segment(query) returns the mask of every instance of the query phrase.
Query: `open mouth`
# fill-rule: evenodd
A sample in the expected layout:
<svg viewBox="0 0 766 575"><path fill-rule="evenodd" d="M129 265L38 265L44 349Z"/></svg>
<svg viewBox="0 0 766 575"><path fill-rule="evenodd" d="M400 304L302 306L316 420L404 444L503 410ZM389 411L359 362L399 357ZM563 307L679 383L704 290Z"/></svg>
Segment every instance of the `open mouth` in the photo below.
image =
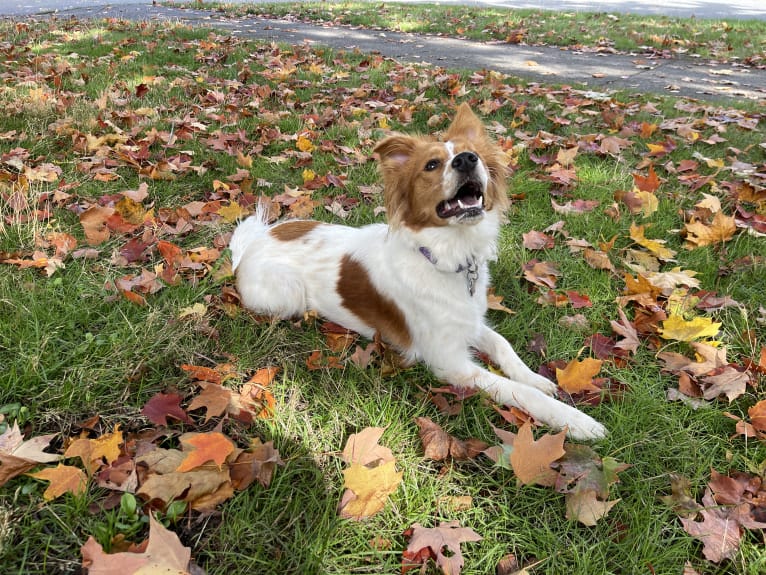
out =
<svg viewBox="0 0 766 575"><path fill-rule="evenodd" d="M455 217L461 219L478 217L482 215L484 211L483 204L483 188L479 181L472 180L468 180L459 187L455 196L438 204L436 210L439 217L445 219Z"/></svg>

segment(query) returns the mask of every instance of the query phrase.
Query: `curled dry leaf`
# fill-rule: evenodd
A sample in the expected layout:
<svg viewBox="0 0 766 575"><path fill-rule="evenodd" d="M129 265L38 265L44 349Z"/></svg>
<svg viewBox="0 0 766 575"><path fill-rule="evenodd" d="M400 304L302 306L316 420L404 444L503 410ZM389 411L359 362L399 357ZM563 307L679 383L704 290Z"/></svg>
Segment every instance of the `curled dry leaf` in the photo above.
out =
<svg viewBox="0 0 766 575"><path fill-rule="evenodd" d="M460 440L448 434L437 424L425 417L419 417L415 419L419 429L419 436L424 448L424 456L428 459L439 461L449 458L459 460L474 459L489 446L484 442L477 439Z"/></svg>

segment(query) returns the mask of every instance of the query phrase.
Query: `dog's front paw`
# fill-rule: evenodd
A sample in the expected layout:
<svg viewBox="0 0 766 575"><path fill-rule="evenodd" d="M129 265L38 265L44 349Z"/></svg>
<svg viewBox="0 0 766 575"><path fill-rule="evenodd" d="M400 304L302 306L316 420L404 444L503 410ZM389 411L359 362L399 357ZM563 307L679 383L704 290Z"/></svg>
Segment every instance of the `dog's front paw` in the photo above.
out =
<svg viewBox="0 0 766 575"><path fill-rule="evenodd" d="M558 387L557 384L540 375L530 372L529 376L524 379L523 383L537 389L550 396L556 396Z"/></svg>
<svg viewBox="0 0 766 575"><path fill-rule="evenodd" d="M581 441L594 441L602 439L606 436L608 432L605 426L601 424L594 419L584 413L578 412L578 416L573 418L567 422L568 436L573 439Z"/></svg>

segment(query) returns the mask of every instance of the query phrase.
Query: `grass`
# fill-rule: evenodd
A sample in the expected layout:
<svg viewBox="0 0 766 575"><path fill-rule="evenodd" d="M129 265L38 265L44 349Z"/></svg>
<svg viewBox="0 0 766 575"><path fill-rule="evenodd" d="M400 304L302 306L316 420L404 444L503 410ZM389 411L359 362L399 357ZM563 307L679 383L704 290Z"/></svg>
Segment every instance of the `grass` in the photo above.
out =
<svg viewBox="0 0 766 575"><path fill-rule="evenodd" d="M294 18L299 20L395 31L465 38L475 40L558 46L570 49L651 54L662 57L689 56L722 62L729 61L749 65L762 65L766 56L766 23L756 20L679 18L675 17L527 9L451 5L366 2L287 2L248 4L228 4L224 2L207 2L204 7L234 15L253 15L274 18ZM179 5L200 8L199 3L183 2Z"/></svg>
<svg viewBox="0 0 766 575"><path fill-rule="evenodd" d="M517 314L490 313L490 319L532 366L544 360L525 349L536 333L547 341L547 359L571 360L583 352L583 338L595 332L609 334L623 285L621 251L633 244L627 233L633 218L624 208L612 218L606 212L616 190L630 188L634 171L645 173L646 143L673 137L677 149L653 163L664 180L648 236L667 239L681 267L699 272L702 288L733 296L744 308L718 312L732 362L755 357L764 345L760 264L743 265L730 275L719 273L749 255L765 256L762 238L742 233L723 246L684 250L679 234L683 213L714 188L690 191L671 168L699 152L706 157L762 165L762 132L738 126L737 119L760 118L755 112L624 93L605 103L591 102L575 89L528 88L509 77L434 70L353 53L253 43L181 26L57 20L44 23L0 23L7 42L0 56L5 76L0 104L8 113L0 117L0 255L29 256L50 231L67 232L87 247L77 213L82 205L147 184L154 213L221 197L221 185L242 168L233 150L218 150L210 137L218 133L248 137L237 149L252 158L253 191L273 196L304 186L302 170L346 176L345 189L325 187L313 192L314 218L341 221L322 207L325 196L358 199L347 220L357 225L379 220L380 195L366 193L377 181L374 165L365 159L386 128L424 133L445 127L454 107L453 86L468 85L466 100L490 110L485 119L508 130L497 137L513 154L511 192L517 194L493 270L496 289ZM132 234L116 233L90 258L69 258L49 277L39 270L0 264L0 411L35 434L58 432L69 438L83 419L99 414L108 430L118 423L131 433L150 427L138 411L153 394L174 390L190 395L193 387L179 365L232 363L243 374L271 364L283 368L273 390L278 402L275 415L237 433L274 441L285 462L269 488L249 487L208 516L192 516L172 524L207 573L399 573L406 528L454 519L482 534L483 541L464 545L465 574L491 574L502 557L512 552L522 563L541 561L531 572L551 574L679 572L688 560L702 573L761 573L766 553L755 532L748 532L736 557L719 565L708 564L660 496L669 493L669 474L685 474L700 495L713 469L752 471L762 465L766 450L760 443L732 437L734 425L722 412L744 416L763 392L753 389L732 404L714 403L698 411L665 400L665 390L675 384L645 343L629 366L604 365L605 372L629 387L625 399L586 409L612 431L597 452L630 464L612 494L622 500L594 529L566 520L563 497L548 488L519 486L510 471L494 467L487 458L447 466L423 459L414 417L429 416L458 437L496 441L490 425L504 424L480 396L466 400L460 415L445 417L419 391L438 384L422 365L389 377L348 363L343 370L308 370L305 359L316 348L331 353L313 325L256 323L250 315L219 304L230 279L213 273L165 287L136 306L108 286L116 279L162 263L157 251L126 265L117 256ZM84 495L42 501L43 483L22 475L0 487L0 562L8 573L77 572L81 545L92 534L105 546L121 533L139 541L146 533L114 509L104 509L107 492L93 487ZM382 442L393 450L405 480L381 513L363 522L342 521L335 511L342 492L342 465L336 455L350 434L369 426L387 427ZM691 143L667 128L648 138L630 135L631 145L616 159L584 145L575 160L578 180L570 189L554 186L534 159L615 131L614 113L628 125L691 118L703 137ZM533 257L560 265L560 288L590 295L594 306L581 310L592 326L584 333L560 325L575 309L540 305L520 270ZM562 243L538 254L521 248L521 233L545 228L563 217L569 235L597 244L617 236L613 255L619 274L593 270ZM152 232L187 249L217 244L234 225L219 217L195 223L193 232L173 237L159 225ZM117 147L83 148L82 137L116 135L146 154L137 166L116 153ZM150 169L183 150L195 167L168 180L152 179ZM577 198L598 200L601 207L587 215L562 217L551 209L552 192L558 203ZM21 178L26 169L50 163L62 170L55 182ZM308 159L296 154L296 135L309 131L317 147ZM438 504L444 497L470 494L472 507L456 512ZM180 310L198 302L207 305L204 321L179 320ZM701 163L699 172L720 182L742 178ZM85 164L100 160L115 179L100 180ZM553 143L535 148L534 135L548 133ZM727 142L706 145L702 141L718 131ZM34 219L39 202L50 210L50 218ZM387 549L371 544L376 536L391 542ZM140 143L151 134L161 135L144 149ZM387 4L383 14L406 9ZM711 122L726 118L723 130Z"/></svg>

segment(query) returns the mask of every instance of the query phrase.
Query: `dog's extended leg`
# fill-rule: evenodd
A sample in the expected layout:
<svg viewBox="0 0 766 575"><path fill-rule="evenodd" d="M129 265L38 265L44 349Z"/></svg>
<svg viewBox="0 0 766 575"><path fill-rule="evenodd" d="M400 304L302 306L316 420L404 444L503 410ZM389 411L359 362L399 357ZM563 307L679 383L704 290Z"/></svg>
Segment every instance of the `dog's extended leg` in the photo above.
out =
<svg viewBox="0 0 766 575"><path fill-rule="evenodd" d="M431 365L434 372L440 379L455 386L475 387L484 391L500 404L515 406L527 412L537 420L555 429L568 428L568 436L578 440L596 440L604 437L607 432L605 427L586 414L545 394L537 388L514 381L492 373L467 360L459 366Z"/></svg>
<svg viewBox="0 0 766 575"><path fill-rule="evenodd" d="M535 388L549 395L554 395L557 388L556 384L531 370L517 355L508 341L499 334L487 326L483 326L479 339L476 343L476 347L481 351L487 353L490 357L510 379Z"/></svg>

